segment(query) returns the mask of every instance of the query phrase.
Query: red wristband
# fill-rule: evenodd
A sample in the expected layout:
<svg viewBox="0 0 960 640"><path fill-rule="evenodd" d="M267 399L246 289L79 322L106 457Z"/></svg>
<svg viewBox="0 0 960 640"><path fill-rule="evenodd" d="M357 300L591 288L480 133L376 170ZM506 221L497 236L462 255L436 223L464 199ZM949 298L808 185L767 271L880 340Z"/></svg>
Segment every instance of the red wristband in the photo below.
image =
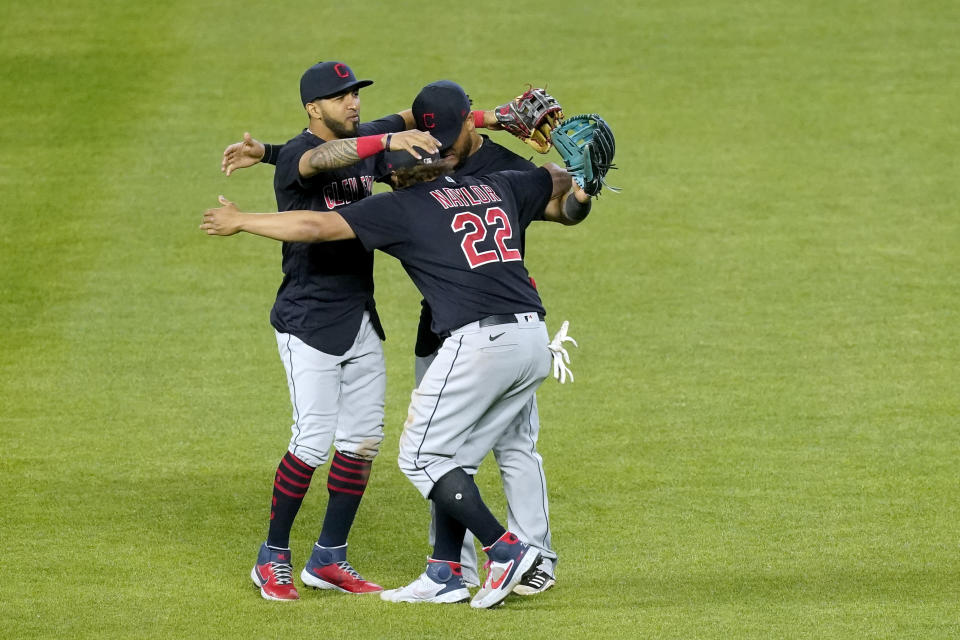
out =
<svg viewBox="0 0 960 640"><path fill-rule="evenodd" d="M384 148L383 139L383 135L372 135L357 138L357 151L359 159L363 159L371 156L383 150Z"/></svg>
<svg viewBox="0 0 960 640"><path fill-rule="evenodd" d="M475 110L471 113L473 114L475 128L485 128L485 111Z"/></svg>

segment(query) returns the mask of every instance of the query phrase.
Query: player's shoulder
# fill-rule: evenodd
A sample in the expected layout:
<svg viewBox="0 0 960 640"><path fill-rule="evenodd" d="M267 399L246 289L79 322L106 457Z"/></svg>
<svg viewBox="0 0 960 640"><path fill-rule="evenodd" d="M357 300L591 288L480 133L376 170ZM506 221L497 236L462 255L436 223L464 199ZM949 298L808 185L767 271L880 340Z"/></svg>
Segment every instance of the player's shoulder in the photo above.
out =
<svg viewBox="0 0 960 640"><path fill-rule="evenodd" d="M456 177L473 176L482 176L499 170L533 168L533 164L506 148L492 141L487 136L482 135L483 142L479 148L465 160L455 173Z"/></svg>
<svg viewBox="0 0 960 640"><path fill-rule="evenodd" d="M515 189L526 185L544 183L548 180L553 181L549 173L545 168L541 167L532 166L521 170L511 169L493 172L483 177L483 179L488 181L508 184Z"/></svg>
<svg viewBox="0 0 960 640"><path fill-rule="evenodd" d="M284 159L288 159L294 156L298 161L304 152L315 147L325 141L305 129L304 131L287 141L283 146L278 157L278 162Z"/></svg>
<svg viewBox="0 0 960 640"><path fill-rule="evenodd" d="M486 135L481 134L483 142L476 154L482 154L498 167L497 170L523 170L532 169L537 166L528 159L524 158L506 147L496 142Z"/></svg>
<svg viewBox="0 0 960 640"><path fill-rule="evenodd" d="M344 218L357 217L368 217L377 215L381 213L388 213L394 205L390 203L396 201L392 198L397 192L388 191L375 194L368 196L339 208L337 210Z"/></svg>

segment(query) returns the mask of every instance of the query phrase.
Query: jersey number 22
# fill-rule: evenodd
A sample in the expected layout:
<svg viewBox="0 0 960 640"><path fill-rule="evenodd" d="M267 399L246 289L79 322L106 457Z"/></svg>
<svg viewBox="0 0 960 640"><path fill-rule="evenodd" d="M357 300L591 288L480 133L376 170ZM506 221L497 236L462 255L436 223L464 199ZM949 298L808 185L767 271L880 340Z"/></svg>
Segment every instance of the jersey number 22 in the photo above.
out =
<svg viewBox="0 0 960 640"><path fill-rule="evenodd" d="M506 213L500 207L491 207L486 210L485 218L471 212L460 212L455 215L451 224L453 231L458 233L470 229L461 241L461 247L471 269L475 268L487 263L500 261L505 262L523 260L520 251L506 247L506 242L513 234L509 219ZM478 251L476 245L486 238L488 231L488 227L496 229L494 234L495 250Z"/></svg>

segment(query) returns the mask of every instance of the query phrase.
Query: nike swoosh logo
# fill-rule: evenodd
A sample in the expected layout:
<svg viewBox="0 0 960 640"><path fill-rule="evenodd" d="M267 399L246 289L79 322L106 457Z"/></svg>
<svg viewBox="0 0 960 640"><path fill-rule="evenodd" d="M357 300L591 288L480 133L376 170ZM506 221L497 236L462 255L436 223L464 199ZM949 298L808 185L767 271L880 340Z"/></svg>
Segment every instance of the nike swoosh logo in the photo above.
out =
<svg viewBox="0 0 960 640"><path fill-rule="evenodd" d="M494 341L496 340L503 335L504 335L505 331L495 335L491 335L488 337L489 341Z"/></svg>
<svg viewBox="0 0 960 640"><path fill-rule="evenodd" d="M491 580L491 588L496 589L500 588L513 565L513 561L512 560L508 566L505 569L501 575L495 580Z"/></svg>

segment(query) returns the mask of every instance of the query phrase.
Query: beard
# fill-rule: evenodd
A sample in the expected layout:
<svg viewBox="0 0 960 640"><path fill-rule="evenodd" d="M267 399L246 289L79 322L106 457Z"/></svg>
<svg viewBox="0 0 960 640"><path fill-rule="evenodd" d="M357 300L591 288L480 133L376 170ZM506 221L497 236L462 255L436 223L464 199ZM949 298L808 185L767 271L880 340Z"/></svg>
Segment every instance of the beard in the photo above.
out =
<svg viewBox="0 0 960 640"><path fill-rule="evenodd" d="M353 121L341 122L324 118L324 124L339 138L351 138L356 136L358 128L358 123Z"/></svg>

